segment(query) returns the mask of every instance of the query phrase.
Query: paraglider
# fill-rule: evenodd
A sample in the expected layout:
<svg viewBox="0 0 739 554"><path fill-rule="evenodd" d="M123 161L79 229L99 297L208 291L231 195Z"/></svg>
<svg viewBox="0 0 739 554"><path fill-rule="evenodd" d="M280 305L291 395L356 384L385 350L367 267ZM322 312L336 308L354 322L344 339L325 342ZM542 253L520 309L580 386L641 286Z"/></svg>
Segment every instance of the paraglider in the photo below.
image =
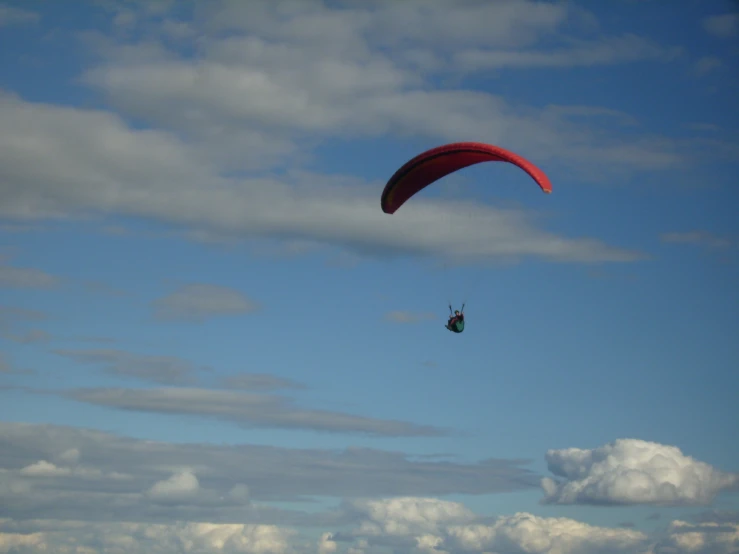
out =
<svg viewBox="0 0 739 554"><path fill-rule="evenodd" d="M551 193L552 187L549 179L544 172L528 160L514 153L494 145L474 142L459 142L433 148L413 158L398 169L386 184L381 197L381 206L384 213L393 214L408 200L418 192L441 178L461 169L483 162L498 161L510 163L519 167L531 176L545 193Z"/></svg>
<svg viewBox="0 0 739 554"><path fill-rule="evenodd" d="M548 194L552 192L552 185L546 174L530 161L519 155L495 145L475 142L459 142L444 145L428 150L408 161L393 174L386 184L381 197L381 208L384 213L393 214L412 197L427 186L454 172L479 163L495 161L511 163L525 171L536 183L542 191ZM461 333L464 329L464 303L461 311L457 310L453 315L450 304L450 317L445 327L455 333Z"/></svg>
<svg viewBox="0 0 739 554"><path fill-rule="evenodd" d="M455 333L460 333L464 331L465 322L464 321L464 308L465 304L462 304L461 310L455 310L453 314L451 305L449 305L450 315L447 323L445 326L447 329Z"/></svg>

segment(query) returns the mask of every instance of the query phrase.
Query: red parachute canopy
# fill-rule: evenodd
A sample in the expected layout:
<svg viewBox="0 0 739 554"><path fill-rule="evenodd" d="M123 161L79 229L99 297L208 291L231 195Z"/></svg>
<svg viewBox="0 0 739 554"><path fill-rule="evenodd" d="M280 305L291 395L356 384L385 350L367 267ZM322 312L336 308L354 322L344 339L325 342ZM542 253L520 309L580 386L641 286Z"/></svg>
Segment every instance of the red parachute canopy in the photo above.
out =
<svg viewBox="0 0 739 554"><path fill-rule="evenodd" d="M494 145L474 142L459 142L433 148L413 158L396 171L387 183L381 196L381 206L384 213L392 214L414 195L427 186L447 175L461 169L481 162L500 161L511 163L519 167L528 173L545 193L551 193L552 189L550 181L543 171L521 156Z"/></svg>

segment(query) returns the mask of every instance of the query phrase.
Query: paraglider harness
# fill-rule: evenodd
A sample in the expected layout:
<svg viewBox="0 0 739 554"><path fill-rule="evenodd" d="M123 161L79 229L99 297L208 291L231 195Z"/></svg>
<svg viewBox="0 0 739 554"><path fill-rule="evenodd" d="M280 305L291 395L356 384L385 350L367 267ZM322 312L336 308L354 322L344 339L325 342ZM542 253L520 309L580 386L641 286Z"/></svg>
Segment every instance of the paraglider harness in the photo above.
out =
<svg viewBox="0 0 739 554"><path fill-rule="evenodd" d="M451 305L449 305L450 313L449 319L445 327L449 330L455 333L459 333L463 332L465 326L464 317L464 310L465 304L463 303L460 311L458 316L453 313Z"/></svg>

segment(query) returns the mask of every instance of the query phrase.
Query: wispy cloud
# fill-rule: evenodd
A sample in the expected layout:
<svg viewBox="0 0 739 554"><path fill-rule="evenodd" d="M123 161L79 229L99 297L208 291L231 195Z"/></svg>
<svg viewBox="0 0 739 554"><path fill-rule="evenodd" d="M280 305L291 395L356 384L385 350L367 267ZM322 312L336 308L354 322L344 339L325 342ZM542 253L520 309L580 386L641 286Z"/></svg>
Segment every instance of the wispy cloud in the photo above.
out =
<svg viewBox="0 0 739 554"><path fill-rule="evenodd" d="M72 390L62 393L68 397L86 403L124 410L163 414L187 415L228 421L247 428L308 430L335 433L355 433L389 437L418 436L440 436L448 433L435 427L400 421L379 419L337 412L299 407L290 399L280 396L245 392L195 388L171 388L149 389L97 388Z"/></svg>
<svg viewBox="0 0 739 554"><path fill-rule="evenodd" d="M208 284L190 284L181 287L172 293L153 302L152 306L155 317L160 320L185 321L193 321L200 322L210 318L229 315L239 315L253 312L258 310L258 305L241 292L231 288Z"/></svg>
<svg viewBox="0 0 739 554"><path fill-rule="evenodd" d="M552 68L561 67L598 66L646 60L671 61L679 56L683 50L677 47L666 48L634 35L626 35L621 37L612 37L598 41L571 41L575 43L569 48L540 50L469 50L458 53L455 57L455 63L470 71L477 71L487 69L500 69L510 67L547 67Z"/></svg>
<svg viewBox="0 0 739 554"><path fill-rule="evenodd" d="M697 75L701 76L712 72L722 67L723 63L719 58L712 56L701 57L693 66L693 72Z"/></svg>
<svg viewBox="0 0 739 554"><path fill-rule="evenodd" d="M24 344L28 344L47 343L52 340L52 335L43 329L34 329L30 329L24 332L18 333L2 332L0 329L0 334L5 338L9 339L17 343Z"/></svg>
<svg viewBox="0 0 739 554"><path fill-rule="evenodd" d="M703 28L710 34L718 38L727 39L736 36L739 32L739 13L727 13L706 17L703 21Z"/></svg>
<svg viewBox="0 0 739 554"><path fill-rule="evenodd" d="M35 425L0 422L0 467L16 469L3 475L14 485L31 484L17 474L19 469L44 461L60 468L84 468L93 479L81 480L63 474L58 481L35 481L32 489L14 491L14 487L0 488L6 517L16 517L28 509L55 519L108 520L122 518L131 521L175 521L178 517L198 521L235 521L245 514L233 513L234 504L225 497L236 485L247 485L250 502L296 501L318 496L341 498L384 496L427 496L453 494L481 494L530 489L536 486L532 472L517 460L493 459L477 463L460 463L448 461L415 461L401 452L355 447L344 449L305 449L247 444L193 444L140 440L97 431L53 425ZM158 510L139 494L183 471L189 471L199 479L200 488L214 491L220 502L198 504L192 511L172 507L164 511ZM264 512L248 514L253 522L276 523L280 513L271 514L267 506L263 505ZM119 475L117 480L106 479L104 475ZM73 449L77 456L68 455Z"/></svg>
<svg viewBox="0 0 739 554"><path fill-rule="evenodd" d="M691 245L714 249L723 249L731 246L737 242L730 237L717 235L711 232L702 230L695 230L691 231L662 233L659 238L666 243Z"/></svg>
<svg viewBox="0 0 739 554"><path fill-rule="evenodd" d="M5 263L0 258L0 287L21 288L33 288L44 289L54 287L60 283L59 278L39 269L12 266Z"/></svg>
<svg viewBox="0 0 739 554"><path fill-rule="evenodd" d="M181 226L209 229L222 234L244 238L299 239L340 246L365 255L438 255L452 257L486 257L537 256L562 261L630 261L641 258L641 254L588 238L567 238L535 228L529 215L519 210L507 210L449 202L419 201L406 208L403 217L387 218L377 207L377 195L353 178L330 177L296 172L283 181L264 178L237 182L217 176L209 164L196 162L200 156L164 133L129 130L118 118L98 112L85 113L63 108L29 106L7 112L11 119L35 113L43 119L58 111L48 122L55 124L36 138L54 150L62 147L71 151L62 156L69 164L43 168L39 163L56 157L39 156L35 149L26 167L12 173L26 176L9 190L1 210L11 213L22 203L24 213L35 210L35 216L70 211L83 196L86 206L133 212ZM154 307L159 317L201 317L215 309L246 311L251 307L244 299L204 284L180 291L168 299L157 302ZM57 203L52 205L41 192L51 179L56 182ZM51 136L66 120L70 133L80 135L73 141ZM99 147L112 141L119 145L115 152L101 151ZM24 156L14 156L0 167L23 163ZM33 133L39 122L25 126L19 120L17 128ZM116 177L120 171L138 173L125 182ZM100 172L84 172L90 164L102 164ZM454 216L460 225L438 225ZM108 172L113 171L99 181L90 177ZM4 137L19 142L18 132ZM460 209L467 215L460 219Z"/></svg>
<svg viewBox="0 0 739 554"><path fill-rule="evenodd" d="M106 373L120 377L133 377L144 381L163 384L188 384L196 382L200 372L207 370L207 368L200 367L174 356L142 355L114 349L80 350L71 350L57 349L54 353L78 362L102 365Z"/></svg>
<svg viewBox="0 0 739 554"><path fill-rule="evenodd" d="M222 382L228 389L237 389L259 391L265 391L285 389L305 389L305 385L296 382L292 380L264 373L243 373L222 378Z"/></svg>
<svg viewBox="0 0 739 554"><path fill-rule="evenodd" d="M29 329L23 330L24 326L29 323L37 323L46 319L47 315L43 312L12 306L6 306L0 305L0 336L7 339L14 340L19 340L23 337L27 337L48 335L45 331L41 330Z"/></svg>
<svg viewBox="0 0 739 554"><path fill-rule="evenodd" d="M31 11L4 4L0 4L0 28L16 25L32 24L39 21L40 17L36 12Z"/></svg>

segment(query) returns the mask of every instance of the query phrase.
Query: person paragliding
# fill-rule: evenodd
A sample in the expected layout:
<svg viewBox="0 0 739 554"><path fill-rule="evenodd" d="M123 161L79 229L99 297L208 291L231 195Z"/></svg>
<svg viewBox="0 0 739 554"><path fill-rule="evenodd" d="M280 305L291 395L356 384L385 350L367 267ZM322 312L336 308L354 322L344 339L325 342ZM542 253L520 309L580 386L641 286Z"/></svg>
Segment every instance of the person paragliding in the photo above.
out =
<svg viewBox="0 0 739 554"><path fill-rule="evenodd" d="M452 313L452 308L449 304L450 315L447 323L445 327L449 330L455 333L459 333L463 332L465 326L464 311L464 303L460 310L455 310Z"/></svg>
<svg viewBox="0 0 739 554"><path fill-rule="evenodd" d="M436 147L426 151L409 160L396 171L387 182L380 198L381 210L387 214L395 214L403 205L426 187L448 175L467 167L486 162L500 162L512 164L523 170L545 194L552 193L551 181L544 171L522 156L496 145L476 142L457 142ZM461 310L452 311L451 304L449 319L445 327L456 334L464 331L464 303Z"/></svg>

